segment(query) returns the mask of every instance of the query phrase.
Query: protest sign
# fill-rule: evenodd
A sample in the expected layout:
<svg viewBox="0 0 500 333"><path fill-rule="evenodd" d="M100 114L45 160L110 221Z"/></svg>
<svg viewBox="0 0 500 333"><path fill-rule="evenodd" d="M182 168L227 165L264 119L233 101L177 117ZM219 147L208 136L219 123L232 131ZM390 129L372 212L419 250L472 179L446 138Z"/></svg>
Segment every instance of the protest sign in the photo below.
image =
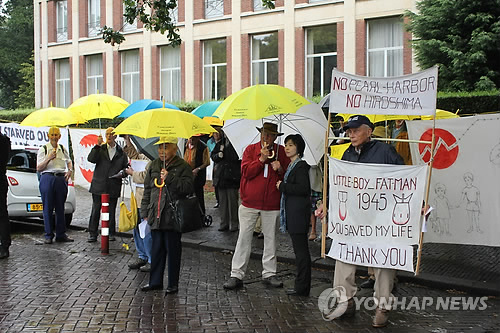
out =
<svg viewBox="0 0 500 333"><path fill-rule="evenodd" d="M30 146L39 147L49 142L48 133L50 127L38 127L22 126L16 123L0 123L0 132L9 137L12 145L13 146L17 145L22 146ZM61 137L58 143L62 145L69 151L68 130L65 128L60 128Z"/></svg>
<svg viewBox="0 0 500 333"><path fill-rule="evenodd" d="M429 199L429 204L434 208L429 217L427 224L427 230L423 238L423 242L500 246L500 225L497 220L500 215L500 114L489 114L470 117L436 120L434 160ZM412 121L407 123L409 138L413 140L427 140L431 137L433 121ZM420 144L410 145L413 164L420 165L430 162L430 144Z"/></svg>
<svg viewBox="0 0 500 333"><path fill-rule="evenodd" d="M436 103L438 67L433 67L421 72L397 77L376 78L372 77L359 76L342 72L334 68L332 72L332 78L329 109L331 113L354 114L412 115L435 115Z"/></svg>
<svg viewBox="0 0 500 333"><path fill-rule="evenodd" d="M341 261L357 265L397 269L409 271L413 271L413 250L412 245L418 244L420 235L419 224L426 180L426 166L389 165L357 163L329 158L329 197L328 236L333 240L328 256Z"/></svg>

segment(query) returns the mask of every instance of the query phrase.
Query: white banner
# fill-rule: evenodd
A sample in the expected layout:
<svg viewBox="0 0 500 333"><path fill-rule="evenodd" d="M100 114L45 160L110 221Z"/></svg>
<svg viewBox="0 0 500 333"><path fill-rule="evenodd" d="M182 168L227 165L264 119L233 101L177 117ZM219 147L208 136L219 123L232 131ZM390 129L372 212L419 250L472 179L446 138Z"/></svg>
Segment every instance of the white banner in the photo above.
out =
<svg viewBox="0 0 500 333"><path fill-rule="evenodd" d="M72 145L75 165L74 181L75 185L81 186L89 190L92 179L95 165L95 164L88 162L87 157L91 150L97 143L99 134L104 135L104 130L92 129L80 129L70 128L70 133L72 141ZM124 191L125 191L124 195L126 198L130 198L130 177L128 177L123 180ZM121 138L117 138L116 142L122 147L124 146L124 140Z"/></svg>
<svg viewBox="0 0 500 333"><path fill-rule="evenodd" d="M430 205L434 208L429 217L427 224L427 231L424 235L424 242L464 244L496 246L500 246L500 185L500 114L490 114L471 117L436 120L436 142L429 200ZM413 140L431 140L433 121L407 121L409 138ZM410 144L413 164L423 164L428 162L430 157L430 144Z"/></svg>
<svg viewBox="0 0 500 333"><path fill-rule="evenodd" d="M356 114L412 115L435 115L438 74L438 67L433 67L421 72L397 77L375 78L355 75L342 72L334 68L332 72L332 78L329 109L331 113Z"/></svg>
<svg viewBox="0 0 500 333"><path fill-rule="evenodd" d="M390 268L402 270L413 271L413 251L411 245L418 244L420 235L419 224L425 188L427 166L385 165L348 162L330 158L329 171L329 195L328 236L334 240L328 256L341 261L357 265Z"/></svg>
<svg viewBox="0 0 500 333"><path fill-rule="evenodd" d="M48 135L48 131L50 127L35 127L21 126L16 123L0 123L0 132L9 137L11 141L12 146L16 145L23 146L32 146L39 147L49 142ZM65 128L60 128L61 136L58 144L62 144L69 152L68 130Z"/></svg>

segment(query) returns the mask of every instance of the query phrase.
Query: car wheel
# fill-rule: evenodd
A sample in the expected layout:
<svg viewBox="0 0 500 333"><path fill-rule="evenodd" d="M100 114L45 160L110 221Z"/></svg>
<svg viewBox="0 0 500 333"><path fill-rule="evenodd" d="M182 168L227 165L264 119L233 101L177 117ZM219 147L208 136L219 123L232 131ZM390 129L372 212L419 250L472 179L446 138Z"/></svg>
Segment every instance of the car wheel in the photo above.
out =
<svg viewBox="0 0 500 333"><path fill-rule="evenodd" d="M69 227L71 225L72 219L73 214L72 213L70 214L65 214L65 217L66 227Z"/></svg>

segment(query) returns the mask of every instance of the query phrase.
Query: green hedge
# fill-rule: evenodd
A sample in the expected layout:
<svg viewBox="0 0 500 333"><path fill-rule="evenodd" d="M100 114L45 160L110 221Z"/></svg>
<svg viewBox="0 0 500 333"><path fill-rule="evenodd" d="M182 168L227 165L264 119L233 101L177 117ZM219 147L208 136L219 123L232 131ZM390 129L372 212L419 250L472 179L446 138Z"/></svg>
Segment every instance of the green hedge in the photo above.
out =
<svg viewBox="0 0 500 333"><path fill-rule="evenodd" d="M478 92L455 92L451 93L443 92L438 92L437 103L437 108L453 112L459 111L458 115L468 115L500 111L500 91L480 91Z"/></svg>

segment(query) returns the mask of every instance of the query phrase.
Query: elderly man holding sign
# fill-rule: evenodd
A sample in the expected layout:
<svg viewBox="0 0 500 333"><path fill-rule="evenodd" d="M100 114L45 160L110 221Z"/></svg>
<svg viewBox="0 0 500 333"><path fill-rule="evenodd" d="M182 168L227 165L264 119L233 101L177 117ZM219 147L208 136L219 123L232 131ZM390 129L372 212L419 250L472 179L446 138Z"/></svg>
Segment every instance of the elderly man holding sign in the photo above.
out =
<svg viewBox="0 0 500 333"><path fill-rule="evenodd" d="M405 165L402 158L391 145L379 141L371 140L371 137L374 126L367 117L360 115L351 116L344 128L351 141L351 145L343 154L342 160L360 163ZM339 304L340 311L335 311L326 316L329 319L343 318L353 316L355 312L355 306L353 298L357 289L355 282L355 277L356 265L338 260L336 259L334 279L334 288L341 287L345 289L347 300L342 306ZM390 307L390 299L394 281L394 277L396 273L396 269L380 268L374 268L376 280L375 285L375 299L379 301L373 321L373 327L383 327L387 324Z"/></svg>

